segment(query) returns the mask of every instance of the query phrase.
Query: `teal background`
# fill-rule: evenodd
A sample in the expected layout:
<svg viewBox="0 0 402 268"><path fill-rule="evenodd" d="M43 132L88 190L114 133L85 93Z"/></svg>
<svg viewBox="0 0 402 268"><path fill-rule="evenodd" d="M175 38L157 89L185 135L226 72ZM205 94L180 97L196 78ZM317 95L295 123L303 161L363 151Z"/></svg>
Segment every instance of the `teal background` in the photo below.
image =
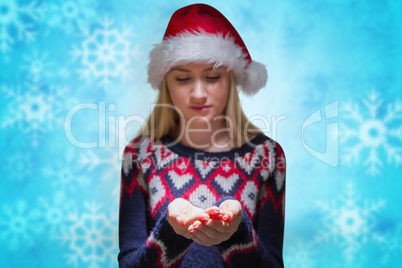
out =
<svg viewBox="0 0 402 268"><path fill-rule="evenodd" d="M123 146L136 134L141 122L149 113L156 94L146 82L146 65L152 44L159 43L173 11L193 1L124 1L76 0L32 1L0 0L0 262L2 267L117 267L118 242L117 237L120 159ZM402 267L401 178L402 150L402 96L401 87L402 3L398 1L370 1L356 0L320 1L270 0L266 1L204 1L220 10L232 23L241 35L254 59L267 65L269 80L267 87L251 98L240 95L245 113L283 146L287 158L287 190L284 258L286 267Z"/></svg>

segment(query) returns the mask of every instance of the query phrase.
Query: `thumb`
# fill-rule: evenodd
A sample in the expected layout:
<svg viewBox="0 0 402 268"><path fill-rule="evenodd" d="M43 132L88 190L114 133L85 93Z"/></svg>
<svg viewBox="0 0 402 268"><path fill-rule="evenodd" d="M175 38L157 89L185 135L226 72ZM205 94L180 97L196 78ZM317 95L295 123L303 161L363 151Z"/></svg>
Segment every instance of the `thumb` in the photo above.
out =
<svg viewBox="0 0 402 268"><path fill-rule="evenodd" d="M221 218L226 221L231 221L234 217L236 215L240 213L241 213L241 206L238 200L225 200L220 206L220 208L224 211L225 215Z"/></svg>
<svg viewBox="0 0 402 268"><path fill-rule="evenodd" d="M177 224L182 225L184 225L184 218L192 211L189 211L189 208L185 202L179 198L174 200L168 205L168 211L167 209L168 217L169 219L174 220Z"/></svg>

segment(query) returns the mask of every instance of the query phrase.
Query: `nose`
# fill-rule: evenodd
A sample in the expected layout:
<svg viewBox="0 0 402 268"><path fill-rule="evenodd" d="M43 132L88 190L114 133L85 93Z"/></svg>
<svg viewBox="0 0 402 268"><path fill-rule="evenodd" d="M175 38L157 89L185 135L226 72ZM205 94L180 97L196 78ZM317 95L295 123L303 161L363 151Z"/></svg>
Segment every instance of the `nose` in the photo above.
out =
<svg viewBox="0 0 402 268"><path fill-rule="evenodd" d="M202 80L196 80L193 85L193 90L192 88L191 96L198 101L202 101L206 99L207 95L206 85L204 84Z"/></svg>

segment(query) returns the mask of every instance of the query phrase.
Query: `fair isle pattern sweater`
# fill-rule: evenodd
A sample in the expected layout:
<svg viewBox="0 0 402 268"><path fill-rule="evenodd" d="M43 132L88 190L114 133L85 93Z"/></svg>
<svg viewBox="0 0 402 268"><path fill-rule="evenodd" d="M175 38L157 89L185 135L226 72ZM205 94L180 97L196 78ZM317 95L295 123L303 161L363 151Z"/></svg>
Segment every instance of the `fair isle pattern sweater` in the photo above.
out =
<svg viewBox="0 0 402 268"><path fill-rule="evenodd" d="M206 152L187 147L166 136L160 140L151 140L145 137L135 139L125 148L122 171L119 228L119 240L120 252L118 258L120 267L266 267L283 267L282 251L284 226L285 174L286 165L283 151L279 144L267 137L260 134L238 148L223 152ZM206 247L176 234L167 220L167 207L170 202L180 197L188 200L194 205L204 209L217 205L230 198L239 200L243 209L243 217L238 229L230 239L216 246Z"/></svg>

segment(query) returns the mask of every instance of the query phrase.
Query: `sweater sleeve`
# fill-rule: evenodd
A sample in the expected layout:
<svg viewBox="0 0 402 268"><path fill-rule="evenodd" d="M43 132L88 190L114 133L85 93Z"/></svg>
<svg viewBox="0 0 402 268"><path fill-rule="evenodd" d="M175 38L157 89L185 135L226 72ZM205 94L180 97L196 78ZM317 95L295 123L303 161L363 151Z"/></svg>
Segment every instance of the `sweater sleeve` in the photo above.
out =
<svg viewBox="0 0 402 268"><path fill-rule="evenodd" d="M253 222L243 208L243 218L237 230L230 239L221 243L217 247L222 256L223 260L227 263L229 267L264 267L277 268L284 267L282 253L284 229L285 181L285 171L286 167L284 154L279 144L277 144L276 164L271 176L264 183L261 188L259 195L260 200L258 204L257 215ZM219 206L222 201L234 198L230 197L226 197L219 201L217 205Z"/></svg>
<svg viewBox="0 0 402 268"><path fill-rule="evenodd" d="M121 189L119 219L119 244L120 250L118 257L119 267L125 268L132 267L174 267L179 263L186 253L190 246L192 241L176 234L168 222L166 208L161 214L154 224L151 224L152 220L149 211L147 187L144 178L135 158L135 151L128 148L124 151L123 165L121 175Z"/></svg>

